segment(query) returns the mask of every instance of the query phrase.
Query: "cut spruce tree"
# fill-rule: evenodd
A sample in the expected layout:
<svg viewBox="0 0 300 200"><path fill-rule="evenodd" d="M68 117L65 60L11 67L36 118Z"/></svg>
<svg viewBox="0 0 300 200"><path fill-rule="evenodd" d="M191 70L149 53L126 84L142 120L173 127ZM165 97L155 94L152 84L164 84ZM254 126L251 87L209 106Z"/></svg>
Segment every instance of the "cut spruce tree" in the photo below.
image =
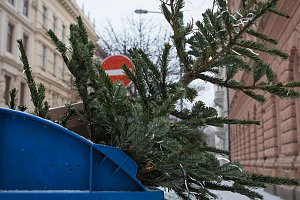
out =
<svg viewBox="0 0 300 200"><path fill-rule="evenodd" d="M244 171L240 163L230 162L222 165L216 155L225 155L229 152L207 146L202 128L209 125L220 126L224 124L238 124L242 125L259 124L255 119L231 119L218 117L217 111L200 101L195 102L191 109L176 110L176 104L182 98L192 102L197 96L197 91L190 87L190 83L194 80L199 79L212 83L218 86L240 91L262 103L266 100L263 94L268 93L283 98L298 98L300 94L293 89L300 86L300 82L274 83L276 76L271 66L259 57L260 52L286 59L288 54L275 48L276 40L256 30L256 24L264 14L269 13L289 17L276 9L277 0L257 1L246 0L239 11L231 12L226 0L215 0L213 8L203 13L203 20L184 24L183 15L184 0L161 0L161 8L163 13L173 30L172 44L165 44L159 64L155 65L141 49L131 49L128 53L135 66L134 74L124 65L124 70L135 86L137 93L136 97L128 96L125 87L120 83L113 84L99 63L93 60L95 45L90 41L82 20L79 16L78 23L70 25L69 45L62 43L51 29L47 32L60 53L66 65L74 77L74 85L83 101L83 110L77 110L69 105L64 124L73 116L83 121L89 128L91 141L121 148L136 161L139 166L137 176L147 187L162 187L172 190L183 199L209 199L218 197L211 191L216 190L229 191L239 193L253 199L263 199L262 195L252 190L258 187L264 187L269 184L299 185L299 180L255 174ZM45 116L49 106L44 100L43 85L36 89L22 43L20 40L19 45L28 83L31 89L36 115ZM177 82L168 82L169 56L171 47L176 49L183 71L183 77ZM235 81L235 74L244 72L252 74L252 82L248 84ZM221 68L226 68L226 77L220 79L216 76ZM177 122L169 121L170 115L178 118Z"/></svg>

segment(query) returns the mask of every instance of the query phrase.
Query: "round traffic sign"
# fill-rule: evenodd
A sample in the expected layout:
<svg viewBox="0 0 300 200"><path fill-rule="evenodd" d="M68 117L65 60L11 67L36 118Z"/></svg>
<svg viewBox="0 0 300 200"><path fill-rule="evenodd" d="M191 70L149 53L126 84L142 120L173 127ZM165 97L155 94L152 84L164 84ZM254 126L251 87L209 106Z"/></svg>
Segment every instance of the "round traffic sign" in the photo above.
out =
<svg viewBox="0 0 300 200"><path fill-rule="evenodd" d="M134 71L134 67L132 62L128 57L121 55L114 55L116 56L111 56L104 59L101 64L102 66L102 67L108 75L110 79L114 82L119 81L123 82L125 86L126 87L130 85L131 81L124 72L122 68L123 65L126 65L129 70Z"/></svg>

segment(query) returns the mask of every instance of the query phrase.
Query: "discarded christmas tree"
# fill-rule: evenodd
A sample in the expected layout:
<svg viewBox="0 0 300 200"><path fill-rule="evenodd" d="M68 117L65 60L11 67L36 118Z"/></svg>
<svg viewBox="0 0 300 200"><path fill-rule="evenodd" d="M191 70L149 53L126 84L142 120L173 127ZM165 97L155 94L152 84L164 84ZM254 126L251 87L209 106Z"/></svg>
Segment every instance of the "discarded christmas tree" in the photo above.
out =
<svg viewBox="0 0 300 200"><path fill-rule="evenodd" d="M221 165L215 154L227 154L227 152L207 146L201 128L210 125L220 126L225 123L246 125L260 123L254 119L230 119L218 117L216 110L207 106L201 101L196 102L191 110L185 109L181 111L176 109L177 102L182 98L193 101L197 95L197 91L188 85L195 79L201 79L219 86L239 90L260 102L264 101L263 91L284 98L298 98L300 94L292 88L300 86L300 82L280 83L274 84L275 75L270 65L262 60L256 52L262 52L285 59L289 56L274 47L275 40L255 30L254 25L265 13L272 13L288 17L276 9L277 0L271 0L258 3L254 1L245 1L244 6L239 12L231 13L225 0L214 1L214 8L206 11L201 22L192 23L184 25L182 8L185 6L183 0L162 1L162 10L173 31L173 45L166 44L158 66L154 65L145 53L138 49L129 50L129 54L135 66L134 74L124 66L124 70L133 83L139 94L135 97L129 97L123 85L119 83L113 84L97 62L93 61L94 45L89 39L80 16L77 23L70 26L70 48L62 43L50 29L48 33L61 55L66 65L74 77L74 84L83 102L83 110L76 110L70 106L67 120L72 115L81 119L87 124L91 134L91 141L121 148L135 160L139 167L137 175L144 185L151 187L164 187L174 191L184 199L209 199L217 196L210 190L222 190L240 193L252 199L263 197L251 189L258 187L263 187L267 184L299 185L299 180L266 176L244 172L238 163L229 163ZM168 55L174 45L183 68L183 77L176 83L167 81L169 68ZM249 85L235 81L234 76L241 71L247 71L253 74L253 83ZM224 79L215 77L220 68L226 68L226 75ZM180 122L170 122L169 115L177 116ZM252 40L244 39L245 34L250 35ZM223 181L228 181L233 184L227 184Z"/></svg>

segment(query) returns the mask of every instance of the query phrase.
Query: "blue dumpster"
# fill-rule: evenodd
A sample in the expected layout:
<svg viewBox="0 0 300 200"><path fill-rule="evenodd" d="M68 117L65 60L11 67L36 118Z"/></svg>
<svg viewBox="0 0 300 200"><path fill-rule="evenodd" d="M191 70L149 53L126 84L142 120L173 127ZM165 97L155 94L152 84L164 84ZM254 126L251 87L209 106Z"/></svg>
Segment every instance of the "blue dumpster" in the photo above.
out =
<svg viewBox="0 0 300 200"><path fill-rule="evenodd" d="M25 113L4 108L0 108L0 200L23 199L41 199L45 200L50 199L64 199L72 200L83 199L88 200L93 199L102 200L133 200L137 199L150 200L163 200L163 192L157 190L151 191L145 188L140 181L136 178L137 166L135 162L126 154L121 150L114 147L96 144L50 121Z"/></svg>

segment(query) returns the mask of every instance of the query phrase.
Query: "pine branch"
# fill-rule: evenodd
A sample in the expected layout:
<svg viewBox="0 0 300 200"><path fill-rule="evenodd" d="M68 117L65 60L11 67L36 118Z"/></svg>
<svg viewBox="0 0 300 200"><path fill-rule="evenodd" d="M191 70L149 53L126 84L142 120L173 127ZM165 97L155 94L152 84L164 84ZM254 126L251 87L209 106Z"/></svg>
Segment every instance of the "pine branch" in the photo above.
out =
<svg viewBox="0 0 300 200"><path fill-rule="evenodd" d="M246 120L234 119L229 119L221 117L217 117L215 118L209 118L206 120L206 124L208 125L217 126L223 126L223 124L229 124L246 125L260 125L260 121L254 120L248 120L250 119Z"/></svg>
<svg viewBox="0 0 300 200"><path fill-rule="evenodd" d="M213 63L218 61L221 57L226 55L235 45L241 37L241 35L245 33L255 22L258 19L265 13L269 11L274 10L275 6L276 6L277 0L273 0L265 3L259 3L259 5L255 11L253 11L253 16L247 20L247 22L243 24L242 28L238 29L239 30L235 33L229 26L237 20L229 15L229 10L227 6L220 6L220 13L222 10L222 18L227 26L226 28L228 32L228 41L226 45L223 44L221 50L218 52L214 51L215 47L209 49L213 50L210 54L204 50L201 54L208 54L204 58L209 60L207 62L204 60L200 62L199 58L193 65L193 69L198 69L196 73L189 73L184 75L180 82L184 84L188 84L195 79L197 74L209 70L213 64ZM264 72L266 72L268 77L271 82L273 78L272 70L268 69L267 65L262 62L263 61L251 53L252 51L247 52L247 49L239 49L245 53L265 68ZM264 47L260 46L255 46L262 51L266 51L271 54L277 55L285 58L286 54L276 49L268 49ZM203 36L207 35L209 27L205 21L203 23L197 22L197 26L199 27L199 31ZM210 37L206 36L206 40L210 41ZM223 4L225 2L218 1L219 4ZM256 34L257 37L262 37L262 35ZM209 12L208 10L206 14L212 16ZM208 42L209 46L213 42Z"/></svg>
<svg viewBox="0 0 300 200"><path fill-rule="evenodd" d="M216 148L214 147L208 146L204 146L206 147L200 147L200 148L199 150L203 152L210 152L223 155L229 155L229 152L225 150Z"/></svg>
<svg viewBox="0 0 300 200"><path fill-rule="evenodd" d="M17 106L18 102L17 93L18 95L18 90L15 88L14 88L9 92L10 96L10 100L8 106L11 109L16 110L16 108L19 108L17 109L23 112L28 109L27 108L25 105L19 105Z"/></svg>
<svg viewBox="0 0 300 200"><path fill-rule="evenodd" d="M248 96L252 98L261 103L264 103L266 100L264 96L260 94L257 94L252 91L248 90L242 90L243 92L244 93Z"/></svg>
<svg viewBox="0 0 300 200"><path fill-rule="evenodd" d="M300 82L296 81L297 82L291 82L284 84L284 88L285 87L289 88L287 87L293 87L291 88L296 87L300 87ZM283 84L281 83L276 84L279 86L280 86Z"/></svg>
<svg viewBox="0 0 300 200"><path fill-rule="evenodd" d="M265 98L261 95L254 92L255 90L259 90L267 92L278 96L282 98L298 98L300 93L294 90L293 90L289 88L293 86L297 88L299 83L295 82L286 86L287 85L279 84L270 85L264 82L254 85L245 85L241 83L239 83L233 80L231 81L225 81L219 78L216 78L202 74L200 74L196 77L222 87L226 87L231 89L240 90L249 96L260 102L264 102Z"/></svg>
<svg viewBox="0 0 300 200"><path fill-rule="evenodd" d="M169 59L169 55L171 47L171 45L167 44L164 45L163 53L161 59L161 79L160 83L161 91L161 95L162 99L165 99L167 95L167 79L168 71Z"/></svg>
<svg viewBox="0 0 300 200"><path fill-rule="evenodd" d="M40 83L38 87L37 87L35 82L32 76L32 73L25 50L22 40L17 40L19 51L20 49L21 56L20 58L23 64L23 67L25 75L26 81L30 90L31 96L31 102L32 100L34 107L35 105L34 113L38 116L44 118L46 118L49 108L48 102L44 100L45 98L45 89L44 85Z"/></svg>
<svg viewBox="0 0 300 200"><path fill-rule="evenodd" d="M279 50L275 48L269 48L265 46L265 44L260 43L253 41L242 40L237 43L235 43L239 46L246 48L254 49L259 51L266 52L271 55L279 56L280 57L284 59L286 59L288 58L288 54Z"/></svg>
<svg viewBox="0 0 300 200"><path fill-rule="evenodd" d="M78 113L76 109L70 104L66 104L65 106L67 110L66 114L63 117L61 121L61 126L67 127L66 126L69 120L73 117L78 115Z"/></svg>
<svg viewBox="0 0 300 200"><path fill-rule="evenodd" d="M300 181L299 179L295 179L280 177L274 177L265 175L250 173L245 173L245 176L250 180L260 182L262 183L274 185L274 184L279 185L291 185L298 186L300 185Z"/></svg>
<svg viewBox="0 0 300 200"><path fill-rule="evenodd" d="M23 112L24 112L28 109L26 105L19 105L18 108L18 110L22 111Z"/></svg>
<svg viewBox="0 0 300 200"><path fill-rule="evenodd" d="M9 100L8 107L11 109L16 110L18 101L17 94L18 94L18 90L15 88L14 88L9 92L10 98L10 102Z"/></svg>
<svg viewBox="0 0 300 200"><path fill-rule="evenodd" d="M278 43L277 40L274 39L260 32L250 28L245 31L245 32L251 35L264 41L267 41L268 42L276 45Z"/></svg>
<svg viewBox="0 0 300 200"><path fill-rule="evenodd" d="M144 82L143 73L142 69L140 67L136 68L135 69L135 74L134 74L125 66L123 66L123 69L126 75L129 77L136 87L137 90L143 102L145 107L149 107L148 103L147 94L146 83ZM132 50L134 51L129 51L130 55L131 58L135 65L135 66L139 66L142 63L140 58L136 51Z"/></svg>
<svg viewBox="0 0 300 200"><path fill-rule="evenodd" d="M186 72L190 71L191 69L188 56L185 51L185 34L188 33L183 25L183 14L181 10L182 9L184 4L182 0L179 0L175 1L171 1L170 3L170 7L171 11L167 8L167 4L164 2L162 2L162 9L164 13L166 13L166 15L165 15L167 20L170 24L173 30L174 35L172 37L174 41L175 47L177 51L178 56L180 60L183 65Z"/></svg>
<svg viewBox="0 0 300 200"><path fill-rule="evenodd" d="M68 50L65 44L58 39L58 38L52 30L50 29L47 33L50 38L51 38L53 43L54 43L57 48L58 51L60 52L63 59L66 65L69 65L69 60L66 54L67 54L67 50Z"/></svg>

